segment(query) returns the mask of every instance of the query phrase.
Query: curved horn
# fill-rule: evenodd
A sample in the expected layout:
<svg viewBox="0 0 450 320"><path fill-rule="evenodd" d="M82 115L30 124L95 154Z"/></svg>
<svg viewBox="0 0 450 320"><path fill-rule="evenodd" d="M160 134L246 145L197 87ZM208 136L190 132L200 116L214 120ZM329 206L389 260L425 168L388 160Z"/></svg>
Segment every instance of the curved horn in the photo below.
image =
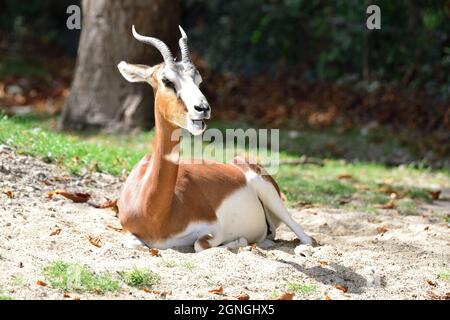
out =
<svg viewBox="0 0 450 320"><path fill-rule="evenodd" d="M182 57L182 61L188 63L192 63L188 46L188 40L187 35L181 26L179 26L179 30L180 30L182 36L179 40L179 45Z"/></svg>
<svg viewBox="0 0 450 320"><path fill-rule="evenodd" d="M173 65L174 60L171 52L167 45L162 41L156 38L143 36L137 33L135 29L135 28L134 24L132 27L132 31L134 38L144 43L150 44L159 50L163 57L164 61L167 65Z"/></svg>

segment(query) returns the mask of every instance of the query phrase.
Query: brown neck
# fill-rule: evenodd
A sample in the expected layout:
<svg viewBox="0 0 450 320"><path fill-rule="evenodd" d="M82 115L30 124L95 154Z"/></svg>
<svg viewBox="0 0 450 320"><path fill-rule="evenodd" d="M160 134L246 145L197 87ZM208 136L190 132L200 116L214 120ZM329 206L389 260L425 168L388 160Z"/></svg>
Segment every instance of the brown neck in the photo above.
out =
<svg viewBox="0 0 450 320"><path fill-rule="evenodd" d="M178 163L180 137L175 134L179 134L179 129L165 119L159 111L158 99L155 99L155 137L153 143L153 152L150 166L148 168L143 182L146 186L142 187L143 192L142 196L145 204L145 213L150 221L154 222L163 221L162 217L170 214L172 201L176 184L179 166Z"/></svg>

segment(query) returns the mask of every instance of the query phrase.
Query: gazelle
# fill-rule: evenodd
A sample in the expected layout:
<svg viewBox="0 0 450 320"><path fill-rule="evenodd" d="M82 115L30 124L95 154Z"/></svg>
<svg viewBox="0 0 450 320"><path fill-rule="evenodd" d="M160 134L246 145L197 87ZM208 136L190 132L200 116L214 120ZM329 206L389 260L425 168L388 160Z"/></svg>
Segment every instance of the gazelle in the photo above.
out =
<svg viewBox="0 0 450 320"><path fill-rule="evenodd" d="M272 238L280 222L287 224L305 245L314 242L292 218L283 203L278 186L271 176L267 175L263 167L246 162L238 158L230 164L208 161L192 164L179 163L179 154L177 148L181 138L173 139L177 130L186 129L193 135L201 135L206 127L204 120L209 119L211 114L211 108L199 88L202 78L192 62L189 51L186 32L180 27L181 37L179 41L181 52L181 61L176 61L166 44L158 39L138 34L133 25L132 34L137 40L155 47L162 55L164 62L155 66L135 65L120 61L118 68L125 79L131 82L148 82L153 88L155 99L154 107L155 119L155 136L153 144L153 156L146 155L134 168L127 179L118 202L120 223L127 232L124 243L128 247L134 248L142 245L162 249L173 247L194 245L196 252L215 246L238 247Z"/></svg>

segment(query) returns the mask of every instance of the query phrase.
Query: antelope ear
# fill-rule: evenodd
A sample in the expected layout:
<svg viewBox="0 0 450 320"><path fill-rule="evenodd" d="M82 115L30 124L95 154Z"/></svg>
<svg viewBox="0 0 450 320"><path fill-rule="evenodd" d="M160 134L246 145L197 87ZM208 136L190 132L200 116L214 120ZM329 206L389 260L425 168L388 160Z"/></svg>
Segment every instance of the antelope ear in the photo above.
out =
<svg viewBox="0 0 450 320"><path fill-rule="evenodd" d="M123 61L121 61L117 66L120 72L124 78L130 82L149 82L152 86L153 78L153 74L155 70L155 67L151 67L144 65L129 64Z"/></svg>

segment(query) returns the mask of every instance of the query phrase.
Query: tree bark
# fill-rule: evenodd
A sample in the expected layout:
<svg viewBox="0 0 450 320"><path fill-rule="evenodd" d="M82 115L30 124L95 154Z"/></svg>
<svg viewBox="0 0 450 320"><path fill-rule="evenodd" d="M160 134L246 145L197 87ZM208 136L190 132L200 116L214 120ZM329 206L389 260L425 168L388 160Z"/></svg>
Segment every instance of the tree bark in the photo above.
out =
<svg viewBox="0 0 450 320"><path fill-rule="evenodd" d="M132 63L152 65L162 62L162 57L156 49L134 39L131 33L131 27L134 23L139 33L157 37L166 42L174 51L178 37L178 28L180 12L178 0L82 0L83 17L82 28L75 74L70 93L63 109L60 125L61 129L81 130L92 129L104 129L108 131L128 131L137 127L151 127L153 123L153 96L151 87L147 84L130 84L120 74L116 66L122 60Z"/></svg>

